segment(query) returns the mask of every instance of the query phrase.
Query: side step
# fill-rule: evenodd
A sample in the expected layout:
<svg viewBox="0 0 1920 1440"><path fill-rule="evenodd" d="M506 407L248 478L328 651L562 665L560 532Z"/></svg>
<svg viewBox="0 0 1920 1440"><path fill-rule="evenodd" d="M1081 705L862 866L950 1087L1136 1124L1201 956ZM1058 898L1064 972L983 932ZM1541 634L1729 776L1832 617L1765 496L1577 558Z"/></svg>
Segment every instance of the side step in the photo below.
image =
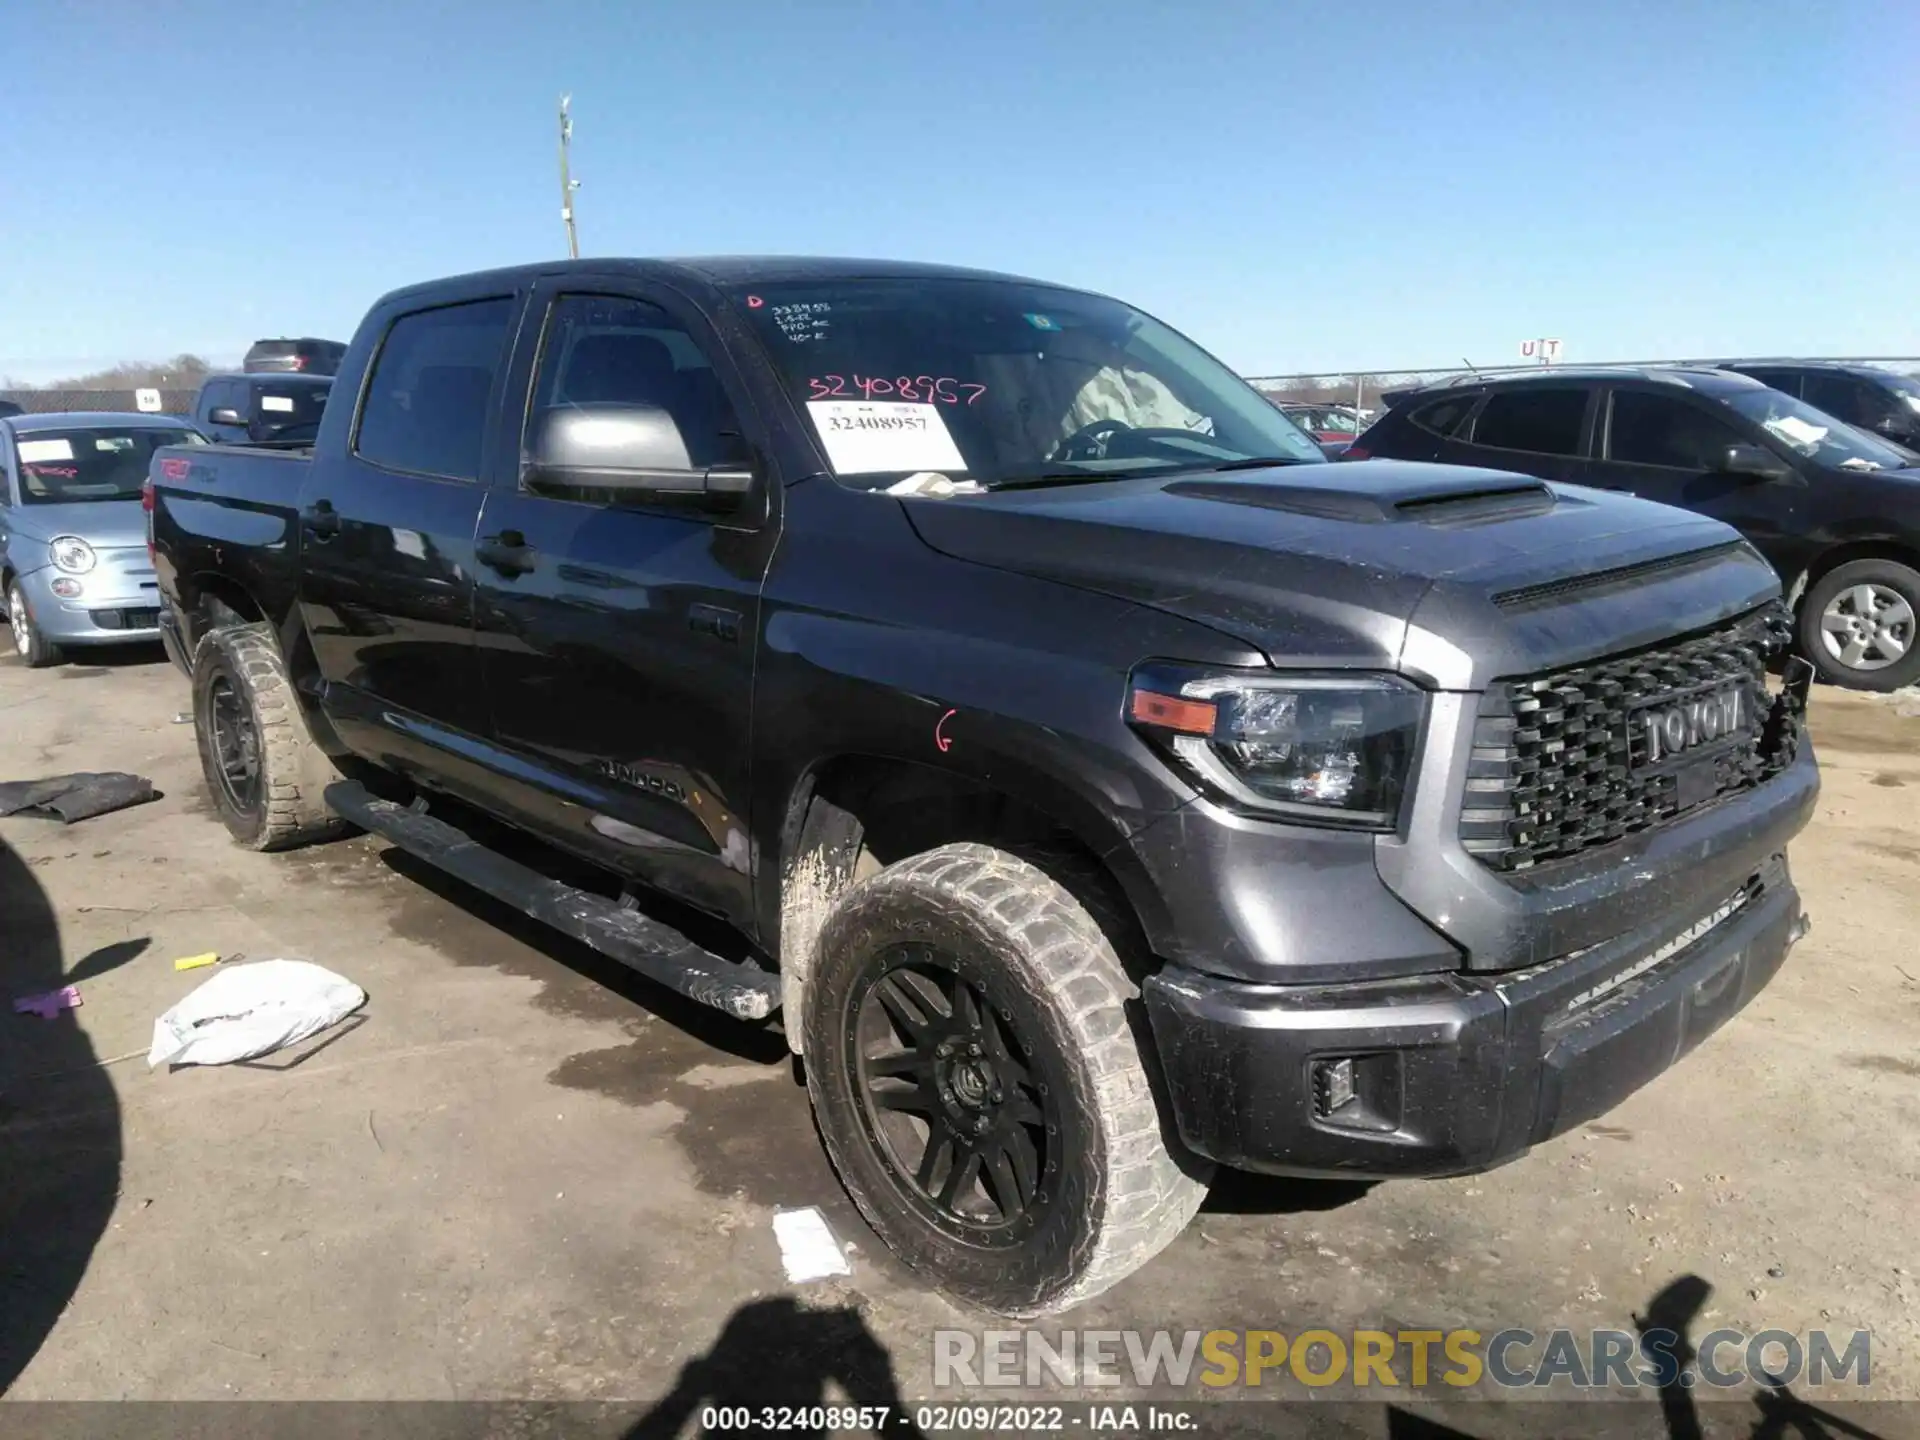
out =
<svg viewBox="0 0 1920 1440"><path fill-rule="evenodd" d="M482 891L567 934L641 974L681 994L743 1020L764 1020L779 1004L780 984L778 976L713 955L671 928L606 899L550 879L478 843L458 829L425 813L376 798L357 782L339 781L326 787L324 800L338 815Z"/></svg>

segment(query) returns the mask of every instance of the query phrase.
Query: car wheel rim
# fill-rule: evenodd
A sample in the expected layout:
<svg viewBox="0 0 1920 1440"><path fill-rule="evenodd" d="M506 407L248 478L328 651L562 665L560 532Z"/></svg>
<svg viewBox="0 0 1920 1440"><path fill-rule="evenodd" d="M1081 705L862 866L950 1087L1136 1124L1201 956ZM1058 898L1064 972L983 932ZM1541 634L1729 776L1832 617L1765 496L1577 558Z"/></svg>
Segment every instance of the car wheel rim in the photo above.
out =
<svg viewBox="0 0 1920 1440"><path fill-rule="evenodd" d="M915 1209L945 1232L985 1245L1015 1245L1028 1237L1049 1210L1059 1162L1058 1085L1050 1086L1006 1014L940 952L925 946L897 946L885 953L880 974L853 998L853 1040L862 1114L869 1136Z"/></svg>
<svg viewBox="0 0 1920 1440"><path fill-rule="evenodd" d="M23 596L16 587L8 596L9 622L13 645L19 655L26 658L30 653L30 627Z"/></svg>
<svg viewBox="0 0 1920 1440"><path fill-rule="evenodd" d="M250 815L257 807L261 776L259 737L249 708L238 691L224 675L214 680L209 693L211 736L221 788L226 801L237 812Z"/></svg>
<svg viewBox="0 0 1920 1440"><path fill-rule="evenodd" d="M1915 642L1916 617L1913 605L1897 591L1882 584L1862 583L1841 591L1828 604L1821 616L1821 640L1828 655L1843 667L1864 672L1880 671L1900 662L1910 653Z"/></svg>

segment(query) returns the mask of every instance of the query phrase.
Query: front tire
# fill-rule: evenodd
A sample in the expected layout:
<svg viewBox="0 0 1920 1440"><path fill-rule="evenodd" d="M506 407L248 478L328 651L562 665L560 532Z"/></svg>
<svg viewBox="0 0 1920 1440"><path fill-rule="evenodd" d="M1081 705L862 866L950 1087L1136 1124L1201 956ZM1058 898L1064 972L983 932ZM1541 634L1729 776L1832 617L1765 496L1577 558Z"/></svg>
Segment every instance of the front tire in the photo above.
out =
<svg viewBox="0 0 1920 1440"><path fill-rule="evenodd" d="M1870 559L1839 565L1810 587L1799 609L1800 648L1823 680L1851 688L1883 692L1897 690L1920 680L1920 571L1894 561Z"/></svg>
<svg viewBox="0 0 1920 1440"><path fill-rule="evenodd" d="M908 858L849 888L823 926L803 1022L808 1087L826 1148L851 1197L894 1253L952 1295L999 1313L1030 1317L1060 1310L1101 1292L1144 1264L1182 1231L1206 1195L1206 1166L1171 1149L1125 1007L1135 991L1107 937L1073 895L1038 868L987 845L953 844Z"/></svg>
<svg viewBox="0 0 1920 1440"><path fill-rule="evenodd" d="M224 823L239 844L258 851L278 850L338 837L348 828L328 811L321 795L334 769L308 734L283 660L266 624L253 624L211 631L198 646L194 659L192 686L196 735L206 784Z"/></svg>
<svg viewBox="0 0 1920 1440"><path fill-rule="evenodd" d="M9 626L16 653L28 668L45 668L61 664L65 657L59 646L47 640L33 616L20 582L16 580L8 585L6 596Z"/></svg>

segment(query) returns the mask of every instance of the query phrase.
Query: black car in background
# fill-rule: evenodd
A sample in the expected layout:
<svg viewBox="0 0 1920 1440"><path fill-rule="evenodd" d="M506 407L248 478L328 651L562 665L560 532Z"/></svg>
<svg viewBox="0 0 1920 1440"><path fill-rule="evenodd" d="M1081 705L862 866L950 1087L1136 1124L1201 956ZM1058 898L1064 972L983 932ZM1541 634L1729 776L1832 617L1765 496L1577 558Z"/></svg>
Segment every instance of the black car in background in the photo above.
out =
<svg viewBox="0 0 1920 1440"><path fill-rule="evenodd" d="M1796 604L1800 651L1829 682L1882 692L1920 681L1920 471L1910 454L1753 377L1718 368L1620 367L1466 376L1407 392L1346 452L1345 461L1379 458L1435 461L1524 472L1544 479L1625 492L1703 513L1733 525L1770 561Z"/></svg>
<svg viewBox="0 0 1920 1440"><path fill-rule="evenodd" d="M1908 450L1920 450L1920 380L1871 365L1802 361L1729 362L1724 368L1741 372L1850 424L1888 439Z"/></svg>
<svg viewBox="0 0 1920 1440"><path fill-rule="evenodd" d="M283 374L271 375L230 374L209 376L198 391L192 413L195 424L207 437L219 443L300 445L312 443L333 382L332 376Z"/></svg>
<svg viewBox="0 0 1920 1440"><path fill-rule="evenodd" d="M306 337L295 339L283 338L258 340L247 352L241 368L247 372L292 372L330 376L336 374L347 347L341 342Z"/></svg>

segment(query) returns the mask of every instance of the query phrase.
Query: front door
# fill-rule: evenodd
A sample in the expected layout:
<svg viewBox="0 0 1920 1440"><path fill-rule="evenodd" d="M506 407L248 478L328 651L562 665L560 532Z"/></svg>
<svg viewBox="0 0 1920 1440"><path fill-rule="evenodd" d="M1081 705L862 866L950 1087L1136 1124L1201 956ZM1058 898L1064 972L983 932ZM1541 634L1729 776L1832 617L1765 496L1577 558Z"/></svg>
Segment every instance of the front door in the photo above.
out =
<svg viewBox="0 0 1920 1440"><path fill-rule="evenodd" d="M763 468L741 508L719 515L687 502L528 486L504 472L488 496L481 522L475 617L483 668L510 801L520 818L628 877L676 895L752 931L749 807L753 672L761 585L777 535L777 494ZM705 320L674 295L610 281L604 290L577 279L536 294L544 316L527 327L540 336L531 367L530 425L555 406L638 404L659 406L675 419L695 468L750 461L755 435L736 375L718 370Z"/></svg>
<svg viewBox="0 0 1920 1440"><path fill-rule="evenodd" d="M301 608L325 690L323 706L352 748L406 771L418 759L435 776L445 772L442 754L467 751L489 726L473 643L474 534L484 492L482 478L519 301L513 295L490 295L395 316L381 338L357 417L335 418L326 439L348 429L342 443L324 443L301 491Z"/></svg>
<svg viewBox="0 0 1920 1440"><path fill-rule="evenodd" d="M1790 578L1803 568L1811 542L1804 516L1810 492L1800 471L1776 481L1725 472L1723 461L1729 446L1748 443L1780 453L1767 444L1759 428L1737 423L1718 407L1685 394L1618 386L1612 389L1598 457L1591 465L1591 485L1624 491L1720 519L1746 535L1782 576Z"/></svg>

